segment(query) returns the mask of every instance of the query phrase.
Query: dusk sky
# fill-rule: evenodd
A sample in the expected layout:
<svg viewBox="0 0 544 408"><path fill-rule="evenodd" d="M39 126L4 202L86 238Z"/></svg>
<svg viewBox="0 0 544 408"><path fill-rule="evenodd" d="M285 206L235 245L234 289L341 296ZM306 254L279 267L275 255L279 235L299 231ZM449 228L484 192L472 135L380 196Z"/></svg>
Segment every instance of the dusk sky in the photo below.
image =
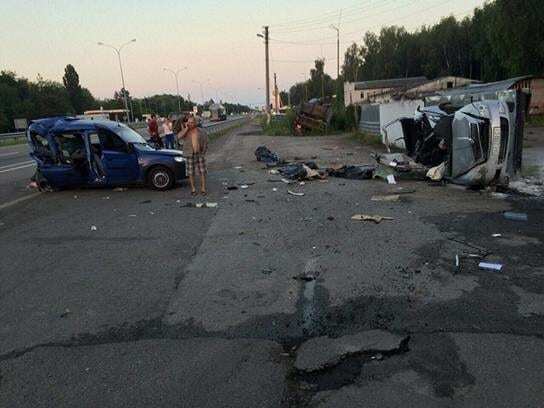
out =
<svg viewBox="0 0 544 408"><path fill-rule="evenodd" d="M2 14L0 18L0 69L13 70L19 75L34 80L38 74L47 79L60 81L66 64L71 63L76 67L82 84L99 98L110 97L121 85L117 56L113 50L98 46L97 42L119 45L135 37L137 41L123 49L122 55L127 89L135 96L141 97L158 93L175 93L175 83L172 75L162 71L164 67L172 68L189 67L180 76L181 94L186 97L189 93L193 100L201 101L200 86L195 81L203 82L204 98L217 97L249 104L263 104L264 97L264 57L264 44L256 35L265 24L270 25L271 73L277 72L279 89L285 89L308 74L316 57L326 57L326 71L336 78L336 33L328 25L341 25L341 56L350 43L360 40L366 31L378 31L384 25L403 25L409 30L438 21L441 17L452 15L461 18L472 13L473 8L483 4L485 0L340 0L333 2L322 0L303 1L283 0L223 0L178 1L170 0L143 1L80 0L76 1L16 0L2 0Z"/></svg>

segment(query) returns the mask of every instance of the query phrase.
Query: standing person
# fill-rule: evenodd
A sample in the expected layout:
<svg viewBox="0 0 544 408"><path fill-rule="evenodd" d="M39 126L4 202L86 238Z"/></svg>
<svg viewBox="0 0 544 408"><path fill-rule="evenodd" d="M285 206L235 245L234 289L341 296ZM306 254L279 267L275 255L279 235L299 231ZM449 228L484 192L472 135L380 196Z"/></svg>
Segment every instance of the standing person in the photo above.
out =
<svg viewBox="0 0 544 408"><path fill-rule="evenodd" d="M187 171L191 187L191 195L196 196L197 194L195 184L195 167L197 167L200 175L200 179L201 195L207 196L206 179L207 169L205 156L207 152L208 144L208 137L206 132L197 126L196 119L192 116L190 116L187 121L186 125L178 135L178 139L184 139L183 148L184 156L186 157L187 167Z"/></svg>
<svg viewBox="0 0 544 408"><path fill-rule="evenodd" d="M148 123L148 129L151 139L151 141L155 144L157 148L162 148L163 146L162 141L160 138L159 134L159 130L157 121L156 116L155 114L152 114L150 119Z"/></svg>
<svg viewBox="0 0 544 408"><path fill-rule="evenodd" d="M170 117L166 117L162 125L162 128L164 136L164 145L166 149L173 149L176 147L174 146L175 140L175 136L173 132L173 125L172 121Z"/></svg>

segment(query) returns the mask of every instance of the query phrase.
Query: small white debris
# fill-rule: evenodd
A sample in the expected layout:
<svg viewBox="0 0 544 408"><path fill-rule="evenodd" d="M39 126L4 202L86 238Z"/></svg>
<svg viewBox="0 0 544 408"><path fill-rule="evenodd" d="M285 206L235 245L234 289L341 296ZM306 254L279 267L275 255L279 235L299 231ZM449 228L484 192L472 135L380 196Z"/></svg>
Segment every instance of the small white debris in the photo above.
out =
<svg viewBox="0 0 544 408"><path fill-rule="evenodd" d="M304 196L305 194L306 193L300 192L294 192L290 190L287 190L288 194L295 196Z"/></svg>
<svg viewBox="0 0 544 408"><path fill-rule="evenodd" d="M387 180L390 185L394 185L397 184L395 179L394 175L388 175L387 178Z"/></svg>
<svg viewBox="0 0 544 408"><path fill-rule="evenodd" d="M480 262L479 264L479 268L489 270L501 271L501 270L503 266L502 264L492 263L484 262Z"/></svg>
<svg viewBox="0 0 544 408"><path fill-rule="evenodd" d="M278 188L273 188L272 191L277 192L278 190Z"/></svg>
<svg viewBox="0 0 544 408"><path fill-rule="evenodd" d="M90 228L91 231L97 231L97 227L94 225L93 224Z"/></svg>
<svg viewBox="0 0 544 408"><path fill-rule="evenodd" d="M239 188L243 189L247 189L250 187L246 184L244 184L239 186L241 187Z"/></svg>
<svg viewBox="0 0 544 408"><path fill-rule="evenodd" d="M496 238L501 237L502 237L502 234L498 233L494 234L492 234L492 237Z"/></svg>

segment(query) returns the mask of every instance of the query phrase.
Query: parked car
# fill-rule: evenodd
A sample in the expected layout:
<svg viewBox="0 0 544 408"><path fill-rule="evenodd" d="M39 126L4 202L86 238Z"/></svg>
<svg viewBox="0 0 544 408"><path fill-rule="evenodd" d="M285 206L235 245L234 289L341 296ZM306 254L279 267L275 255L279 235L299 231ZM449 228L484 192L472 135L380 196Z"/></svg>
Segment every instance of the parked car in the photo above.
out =
<svg viewBox="0 0 544 408"><path fill-rule="evenodd" d="M460 106L454 106L449 103L442 103L438 105L419 108L413 117L401 117L383 127L387 144L387 129L396 122L400 122L407 155L417 163L430 168L445 163L444 178L459 184L472 185L507 184L519 169L521 161L521 153L520 142L523 137L523 126L519 126L515 109L503 100L483 100Z"/></svg>
<svg viewBox="0 0 544 408"><path fill-rule="evenodd" d="M158 150L152 147L136 132L124 124L112 121L87 120L68 117L51 117L32 121L27 131L27 137L31 150L30 156L36 161L39 177L53 188L58 189L83 186L115 186L133 184L144 184L156 190L166 190L174 187L176 183L186 178L186 163L181 150Z"/></svg>

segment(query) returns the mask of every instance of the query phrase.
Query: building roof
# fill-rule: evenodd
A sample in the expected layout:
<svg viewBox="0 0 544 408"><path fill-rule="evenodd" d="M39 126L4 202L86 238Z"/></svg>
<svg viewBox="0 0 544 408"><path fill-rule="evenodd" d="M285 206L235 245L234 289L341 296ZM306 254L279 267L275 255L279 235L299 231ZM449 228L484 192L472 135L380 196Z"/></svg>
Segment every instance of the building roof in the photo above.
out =
<svg viewBox="0 0 544 408"><path fill-rule="evenodd" d="M354 86L355 90L379 89L386 88L411 88L429 82L427 78L423 76L418 77L398 78L390 79L376 80L370 81L356 82Z"/></svg>
<svg viewBox="0 0 544 408"><path fill-rule="evenodd" d="M475 94L490 94L511 89L515 86L518 82L534 78L534 76L528 75L527 76L523 76L512 78L506 80L489 83L470 84L464 87L453 89L455 90L445 90L437 93L441 95Z"/></svg>

